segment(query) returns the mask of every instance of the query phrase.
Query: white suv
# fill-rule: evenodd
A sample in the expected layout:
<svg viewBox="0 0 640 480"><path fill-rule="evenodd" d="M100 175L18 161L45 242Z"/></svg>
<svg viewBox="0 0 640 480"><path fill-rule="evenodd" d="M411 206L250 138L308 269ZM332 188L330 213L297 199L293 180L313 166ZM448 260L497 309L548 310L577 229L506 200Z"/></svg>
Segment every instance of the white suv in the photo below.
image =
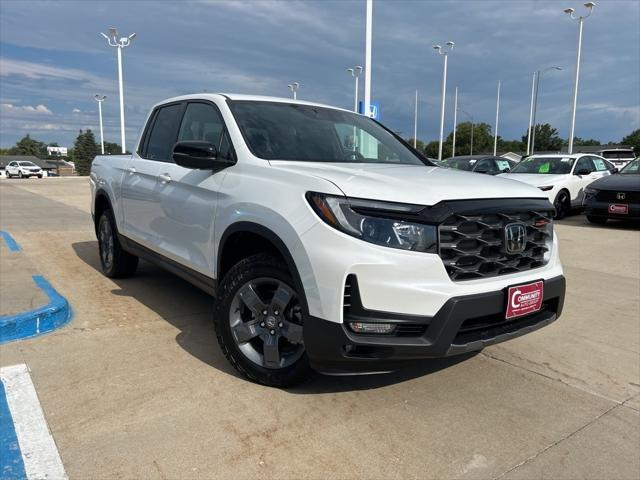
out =
<svg viewBox="0 0 640 480"><path fill-rule="evenodd" d="M6 165L5 169L7 178L17 177L22 178L28 178L34 176L39 178L43 178L43 170L37 165L30 161L11 161Z"/></svg>
<svg viewBox="0 0 640 480"><path fill-rule="evenodd" d="M289 99L237 95L205 94L172 98L153 107L132 156L96 156L91 171L92 206L103 272L112 278L133 275L139 256L163 266L216 297L214 323L221 348L234 367L251 379L268 385L284 386L307 378L312 370L333 374L382 372L394 370L416 360L465 353L527 333L556 320L562 309L566 289L552 222L553 208L542 191L515 181L438 168L378 122L348 111Z"/></svg>

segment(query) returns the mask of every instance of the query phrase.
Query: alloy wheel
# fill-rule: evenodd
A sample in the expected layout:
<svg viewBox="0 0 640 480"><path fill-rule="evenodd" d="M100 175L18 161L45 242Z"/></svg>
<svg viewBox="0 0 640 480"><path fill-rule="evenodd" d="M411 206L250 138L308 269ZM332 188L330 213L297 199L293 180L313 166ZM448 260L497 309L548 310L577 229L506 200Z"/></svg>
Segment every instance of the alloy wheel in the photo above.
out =
<svg viewBox="0 0 640 480"><path fill-rule="evenodd" d="M299 300L295 292L289 285L275 278L264 277L248 281L236 292L231 303L229 314L229 321L233 338L238 348L247 359L262 367L272 369L285 368L295 363L304 353L302 321L302 311Z"/></svg>

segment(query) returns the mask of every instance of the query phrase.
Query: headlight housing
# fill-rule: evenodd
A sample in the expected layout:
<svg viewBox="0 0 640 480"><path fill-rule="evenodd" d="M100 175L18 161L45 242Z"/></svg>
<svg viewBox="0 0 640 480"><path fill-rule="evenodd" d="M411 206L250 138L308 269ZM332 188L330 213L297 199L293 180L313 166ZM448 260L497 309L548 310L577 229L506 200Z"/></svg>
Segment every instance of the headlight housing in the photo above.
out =
<svg viewBox="0 0 640 480"><path fill-rule="evenodd" d="M324 222L342 232L372 244L404 250L433 253L437 253L437 226L419 223L418 212L425 207L419 206L371 200L356 199L313 192L307 192L307 199L316 213Z"/></svg>
<svg viewBox="0 0 640 480"><path fill-rule="evenodd" d="M584 193L590 195L596 195L599 191L599 190L590 186L586 186L584 190Z"/></svg>

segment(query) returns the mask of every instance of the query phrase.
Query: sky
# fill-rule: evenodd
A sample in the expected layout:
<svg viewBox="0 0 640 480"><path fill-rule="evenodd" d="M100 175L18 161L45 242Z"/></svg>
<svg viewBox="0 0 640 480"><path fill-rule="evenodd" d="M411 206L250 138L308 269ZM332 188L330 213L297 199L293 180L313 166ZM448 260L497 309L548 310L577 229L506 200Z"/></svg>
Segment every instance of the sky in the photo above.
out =
<svg viewBox="0 0 640 480"><path fill-rule="evenodd" d="M28 132L36 139L71 147L79 129L91 128L98 135L98 116L94 93L108 96L103 105L105 141L120 142L116 53L98 33L113 25L123 34L138 33L131 46L123 50L127 146L131 148L152 104L175 95L205 91L290 96L287 83L300 82L298 98L346 108L353 107L354 83L346 68L365 63L365 0L272 1L268 0L114 1L58 1L0 0L0 146L9 147ZM453 129L453 91L458 86L459 106L479 121L494 125L497 82L502 81L500 135L506 139L521 138L528 125L532 72L558 64L564 70L547 72L541 79L537 121L554 125L562 138L568 137L576 55L578 24L562 12L568 6L586 12L580 1L503 0L431 1L374 0L371 97L380 104L381 122L406 137L413 137L414 94L419 90L418 138L429 141L438 138L443 61L431 47L452 40L456 47L449 57L445 134ZM640 126L640 2L635 0L601 1L585 22L576 126L576 136L615 142Z"/></svg>

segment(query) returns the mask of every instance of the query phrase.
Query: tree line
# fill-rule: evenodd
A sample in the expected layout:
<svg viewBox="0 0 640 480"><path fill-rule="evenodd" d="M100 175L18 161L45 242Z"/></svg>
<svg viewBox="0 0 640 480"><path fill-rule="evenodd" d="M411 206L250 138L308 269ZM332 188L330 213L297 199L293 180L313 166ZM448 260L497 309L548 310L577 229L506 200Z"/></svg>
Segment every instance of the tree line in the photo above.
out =
<svg viewBox="0 0 640 480"><path fill-rule="evenodd" d="M47 143L34 139L28 134L16 142L15 146L8 148L0 148L0 155L19 155L34 156L40 159L63 159L74 162L77 174L80 175L88 175L93 160L101 151L100 146L96 141L95 137L91 129L84 130L80 130L74 142L74 147L67 149L67 156L48 155L47 147L59 147L57 142ZM105 154L121 154L121 148L119 144L111 142L104 142Z"/></svg>
<svg viewBox="0 0 640 480"><path fill-rule="evenodd" d="M494 139L491 126L483 122L477 123L463 122L458 124L456 131L455 155L468 155L472 153L471 149L472 129L473 131L473 154L485 154L493 152ZM569 143L560 137L556 128L549 123L535 125L535 151L559 151ZM525 152L527 143L527 131L525 131L520 140L506 140L498 135L497 150L501 152ZM432 158L438 158L439 142L433 141L426 143L418 139L416 143L416 149ZM640 154L640 129L636 129L621 140L620 144L632 146L636 154ZM587 146L612 145L613 141L602 145L599 140L576 137L574 141L574 147ZM453 144L453 132L450 132L443 142L443 159L452 156ZM413 138L408 138L407 142L413 146Z"/></svg>

